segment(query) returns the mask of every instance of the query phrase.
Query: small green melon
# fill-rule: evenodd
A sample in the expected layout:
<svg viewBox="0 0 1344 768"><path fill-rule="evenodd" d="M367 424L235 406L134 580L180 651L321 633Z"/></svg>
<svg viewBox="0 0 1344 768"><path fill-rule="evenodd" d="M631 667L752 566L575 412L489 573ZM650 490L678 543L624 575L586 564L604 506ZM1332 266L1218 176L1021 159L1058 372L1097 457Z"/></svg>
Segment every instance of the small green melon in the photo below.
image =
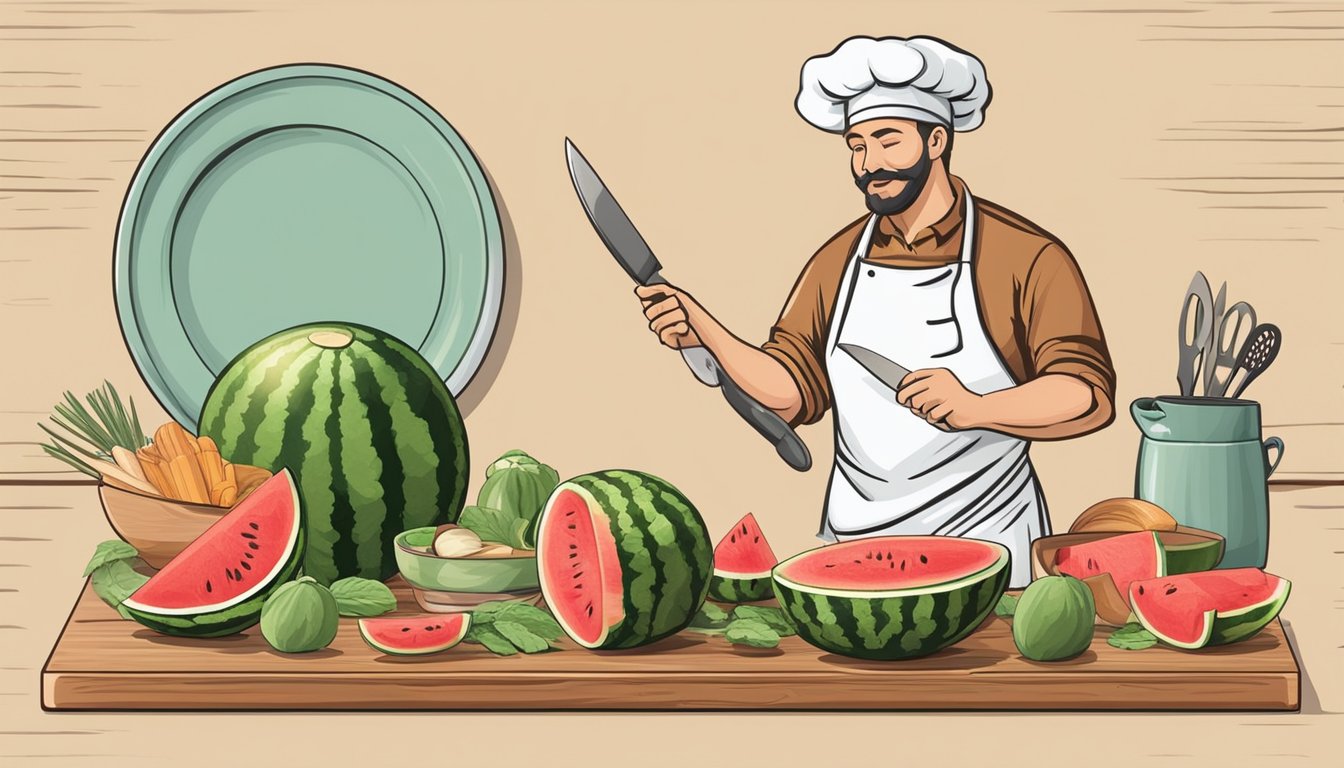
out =
<svg viewBox="0 0 1344 768"><path fill-rule="evenodd" d="M1055 661L1069 659L1080 654L1088 648L1093 636L1095 605L1091 590L1081 581L1070 576L1048 576L1033 581L1023 593L1017 605L1012 622L1014 642L1023 656L1036 661Z"/></svg>
<svg viewBox="0 0 1344 768"><path fill-rule="evenodd" d="M339 625L339 607L331 591L311 577L304 576L279 588L264 604L261 613L260 626L263 637L276 650L287 653L311 652L325 648L335 639Z"/></svg>

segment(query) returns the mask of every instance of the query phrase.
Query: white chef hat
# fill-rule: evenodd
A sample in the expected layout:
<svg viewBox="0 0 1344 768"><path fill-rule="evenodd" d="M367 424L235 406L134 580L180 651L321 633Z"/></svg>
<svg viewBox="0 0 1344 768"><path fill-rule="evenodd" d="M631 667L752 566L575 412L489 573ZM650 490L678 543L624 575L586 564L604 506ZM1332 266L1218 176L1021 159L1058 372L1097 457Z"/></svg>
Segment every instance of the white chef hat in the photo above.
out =
<svg viewBox="0 0 1344 768"><path fill-rule="evenodd" d="M899 118L939 124L961 133L979 127L992 94L983 63L974 56L932 37L895 38L851 37L830 53L810 58L803 64L796 109L807 122L827 132L842 133L853 124L875 118Z"/></svg>

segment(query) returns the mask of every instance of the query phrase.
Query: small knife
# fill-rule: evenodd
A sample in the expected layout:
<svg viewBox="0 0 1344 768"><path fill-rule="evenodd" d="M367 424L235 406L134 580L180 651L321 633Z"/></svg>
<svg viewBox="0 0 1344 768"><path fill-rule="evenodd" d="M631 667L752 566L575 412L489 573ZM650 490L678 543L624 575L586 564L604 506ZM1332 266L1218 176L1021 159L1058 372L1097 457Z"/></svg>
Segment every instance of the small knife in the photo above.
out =
<svg viewBox="0 0 1344 768"><path fill-rule="evenodd" d="M861 346L844 343L839 343L839 347L857 361L861 366L885 385L894 391L898 390L903 379L911 373L908 369L871 350Z"/></svg>
<svg viewBox="0 0 1344 768"><path fill-rule="evenodd" d="M615 259L637 283L645 286L665 283L660 273L661 265L643 238L592 167L567 137L565 143L567 162L572 182L591 224ZM708 350L702 347L682 349L683 358L701 381L712 386L719 385L729 405L760 434L773 444L783 460L798 471L805 471L811 467L810 452L794 431L778 414L755 401L728 377Z"/></svg>

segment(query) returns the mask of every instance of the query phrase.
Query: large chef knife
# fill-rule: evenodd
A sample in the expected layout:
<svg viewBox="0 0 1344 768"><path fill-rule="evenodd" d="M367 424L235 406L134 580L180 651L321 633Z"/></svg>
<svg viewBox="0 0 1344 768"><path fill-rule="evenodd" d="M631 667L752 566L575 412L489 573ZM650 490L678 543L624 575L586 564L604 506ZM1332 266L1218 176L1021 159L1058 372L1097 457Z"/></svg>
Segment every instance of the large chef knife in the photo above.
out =
<svg viewBox="0 0 1344 768"><path fill-rule="evenodd" d="M565 144L567 162L572 182L590 222L615 259L635 281L642 285L653 285L666 283L660 273L661 265L643 238L592 167L567 137ZM775 412L761 405L743 391L720 367L710 352L701 346L682 350L684 359L700 381L712 386L719 385L729 405L759 433L772 443L783 460L796 470L804 471L811 467L811 456L806 446L787 423Z"/></svg>
<svg viewBox="0 0 1344 768"><path fill-rule="evenodd" d="M908 369L869 349L861 346L840 342L839 347L857 361L861 366L885 385L894 391L899 389L902 380L911 373Z"/></svg>

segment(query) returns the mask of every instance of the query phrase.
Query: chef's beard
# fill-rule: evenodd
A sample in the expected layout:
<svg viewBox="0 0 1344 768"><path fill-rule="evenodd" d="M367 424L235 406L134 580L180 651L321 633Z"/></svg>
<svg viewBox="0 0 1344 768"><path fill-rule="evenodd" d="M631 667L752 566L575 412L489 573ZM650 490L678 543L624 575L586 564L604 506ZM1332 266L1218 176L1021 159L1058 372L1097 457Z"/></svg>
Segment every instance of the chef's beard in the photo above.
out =
<svg viewBox="0 0 1344 768"><path fill-rule="evenodd" d="M888 216L902 213L912 205L922 192L928 180L932 166L928 145L924 143L920 158L910 167L898 170L878 169L855 177L855 182L859 189L865 192L865 201L870 211L880 216ZM871 181L881 180L906 181L904 188L894 196L887 197L866 192Z"/></svg>

